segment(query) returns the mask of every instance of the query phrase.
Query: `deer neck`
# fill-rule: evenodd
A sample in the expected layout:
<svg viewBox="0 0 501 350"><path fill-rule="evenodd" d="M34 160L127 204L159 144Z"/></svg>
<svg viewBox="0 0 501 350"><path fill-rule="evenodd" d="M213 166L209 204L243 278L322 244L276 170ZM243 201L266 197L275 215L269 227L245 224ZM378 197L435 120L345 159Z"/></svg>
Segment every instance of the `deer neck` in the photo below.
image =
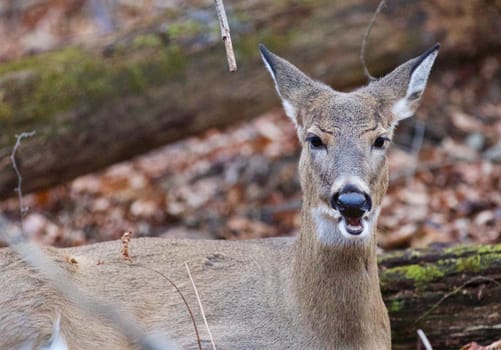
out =
<svg viewBox="0 0 501 350"><path fill-rule="evenodd" d="M375 238L373 231L368 241L363 244L356 241L350 242L346 241L343 246L325 246L316 239L316 226L306 201L303 207L301 229L295 249L295 255L293 267L293 274L294 292L300 313L311 327L317 339L328 344L351 344L356 339L367 339L367 336L378 322L378 313L385 313L380 290L377 267Z"/></svg>

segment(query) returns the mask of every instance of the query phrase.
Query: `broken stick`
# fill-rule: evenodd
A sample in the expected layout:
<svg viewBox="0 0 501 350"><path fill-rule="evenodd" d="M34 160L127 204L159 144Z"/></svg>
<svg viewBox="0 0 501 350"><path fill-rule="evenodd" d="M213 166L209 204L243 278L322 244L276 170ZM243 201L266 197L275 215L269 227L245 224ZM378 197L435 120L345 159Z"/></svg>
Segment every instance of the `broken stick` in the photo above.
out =
<svg viewBox="0 0 501 350"><path fill-rule="evenodd" d="M229 26L225 10L224 5L222 0L215 0L216 10L220 26L221 36L224 42L228 64L229 70L231 73L237 70L236 60L234 54L231 38Z"/></svg>

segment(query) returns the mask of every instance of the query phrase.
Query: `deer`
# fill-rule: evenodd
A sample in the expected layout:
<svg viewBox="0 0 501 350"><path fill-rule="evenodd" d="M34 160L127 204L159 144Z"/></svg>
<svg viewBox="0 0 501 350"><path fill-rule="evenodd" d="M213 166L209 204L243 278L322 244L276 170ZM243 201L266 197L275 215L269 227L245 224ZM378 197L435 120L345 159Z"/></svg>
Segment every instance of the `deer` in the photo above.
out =
<svg viewBox="0 0 501 350"><path fill-rule="evenodd" d="M0 293L0 349L46 349L51 343L56 328L68 349L141 349L140 341L121 331L114 322L78 304L82 293L105 304L115 305L125 314L133 315L144 332L168 334L182 349L199 349L193 328L193 322L200 324L204 315L219 349L302 349L391 350L390 320L380 291L377 260L376 228L383 197L390 181L386 153L398 122L415 114L439 49L438 43L423 54L404 63L383 77L351 92L340 92L308 76L297 67L260 45L261 58L270 74L286 114L295 125L301 148L298 170L303 194L300 230L297 237L269 238L245 241L182 240L159 238L135 238L130 242L131 262L119 255L120 242L112 241L71 248L42 248L48 260L64 272L64 278L49 278L38 268L29 264L11 248L0 249L0 278L3 287ZM206 313L195 310L191 319L178 293L162 276L169 276L191 305L197 305L196 295L187 275L185 263L189 267ZM56 285L72 282L81 293L62 293ZM209 335L200 330L202 347L208 348Z"/></svg>

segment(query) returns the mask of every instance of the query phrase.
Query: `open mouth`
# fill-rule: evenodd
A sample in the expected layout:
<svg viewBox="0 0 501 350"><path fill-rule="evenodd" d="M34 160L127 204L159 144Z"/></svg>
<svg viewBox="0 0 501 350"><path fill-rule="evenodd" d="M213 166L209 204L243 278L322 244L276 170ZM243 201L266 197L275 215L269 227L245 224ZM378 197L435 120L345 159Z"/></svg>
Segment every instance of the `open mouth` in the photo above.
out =
<svg viewBox="0 0 501 350"><path fill-rule="evenodd" d="M359 235L363 232L364 228L363 222L361 217L342 217L344 218L346 230L349 234L354 235Z"/></svg>
<svg viewBox="0 0 501 350"><path fill-rule="evenodd" d="M377 217L378 211L374 213L370 212L366 212L362 215L353 216L355 215L343 215L338 211L326 206L320 206L312 210L313 219L317 229L317 235L319 236L319 240L326 244L330 245L339 243L338 239L345 239L349 241L363 241L370 235L374 217Z"/></svg>

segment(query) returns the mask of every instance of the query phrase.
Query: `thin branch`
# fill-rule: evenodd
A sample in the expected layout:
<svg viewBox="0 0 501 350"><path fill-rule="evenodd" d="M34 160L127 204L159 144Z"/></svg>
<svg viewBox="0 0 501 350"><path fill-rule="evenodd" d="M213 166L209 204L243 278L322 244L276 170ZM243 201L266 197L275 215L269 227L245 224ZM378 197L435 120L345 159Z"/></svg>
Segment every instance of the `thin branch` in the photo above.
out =
<svg viewBox="0 0 501 350"><path fill-rule="evenodd" d="M189 313L190 317L192 321L198 344L199 350L202 350L201 340L195 318L191 309L186 299L183 294L177 286L172 280L162 273L161 272L143 265L137 263L133 263L128 266L135 267L139 267L155 273L161 276L162 277L172 285L181 298L187 309Z"/></svg>
<svg viewBox="0 0 501 350"><path fill-rule="evenodd" d="M433 350L433 349L427 337L424 332L420 329L419 330L418 328L417 333L425 349L426 350Z"/></svg>
<svg viewBox="0 0 501 350"><path fill-rule="evenodd" d="M20 219L21 231L24 236L23 218L26 215L27 209L24 205L24 201L22 191L22 183L23 179L19 169L16 162L15 156L17 151L21 144L21 141L25 138L33 137L37 131L34 130L30 132L23 132L16 136L16 142L14 146L10 157L12 165L17 177L18 181L17 186L14 190L17 192L18 196L20 215Z"/></svg>
<svg viewBox="0 0 501 350"><path fill-rule="evenodd" d="M371 32L373 26L379 13L380 13L382 9L385 4L385 0L381 0L372 18L364 35L362 40L362 44L360 54L360 59L363 66L364 71L364 75L366 75L370 83L370 81L372 81L376 80L369 72L366 64L365 57L365 53L368 39Z"/></svg>
<svg viewBox="0 0 501 350"><path fill-rule="evenodd" d="M211 343L214 350L216 350L216 348L214 340L208 324L201 300L196 286L192 277L188 264L185 261L185 264L188 274L189 277L193 287L202 315Z"/></svg>
<svg viewBox="0 0 501 350"><path fill-rule="evenodd" d="M491 282L497 284L498 286L501 285L501 283L491 278L483 276L477 276L468 280L460 286L456 288L452 291L446 294L439 300L434 304L432 305L430 309L429 309L419 317L416 319L415 323L417 323L421 320L428 316L430 314L442 303L447 299L452 296L462 291L466 286L470 284L478 281Z"/></svg>
<svg viewBox="0 0 501 350"><path fill-rule="evenodd" d="M224 41L229 70L231 73L237 70L236 60L235 58L230 32L230 30L226 14L223 2L223 0L215 0L215 5L218 18L220 26L222 40Z"/></svg>

